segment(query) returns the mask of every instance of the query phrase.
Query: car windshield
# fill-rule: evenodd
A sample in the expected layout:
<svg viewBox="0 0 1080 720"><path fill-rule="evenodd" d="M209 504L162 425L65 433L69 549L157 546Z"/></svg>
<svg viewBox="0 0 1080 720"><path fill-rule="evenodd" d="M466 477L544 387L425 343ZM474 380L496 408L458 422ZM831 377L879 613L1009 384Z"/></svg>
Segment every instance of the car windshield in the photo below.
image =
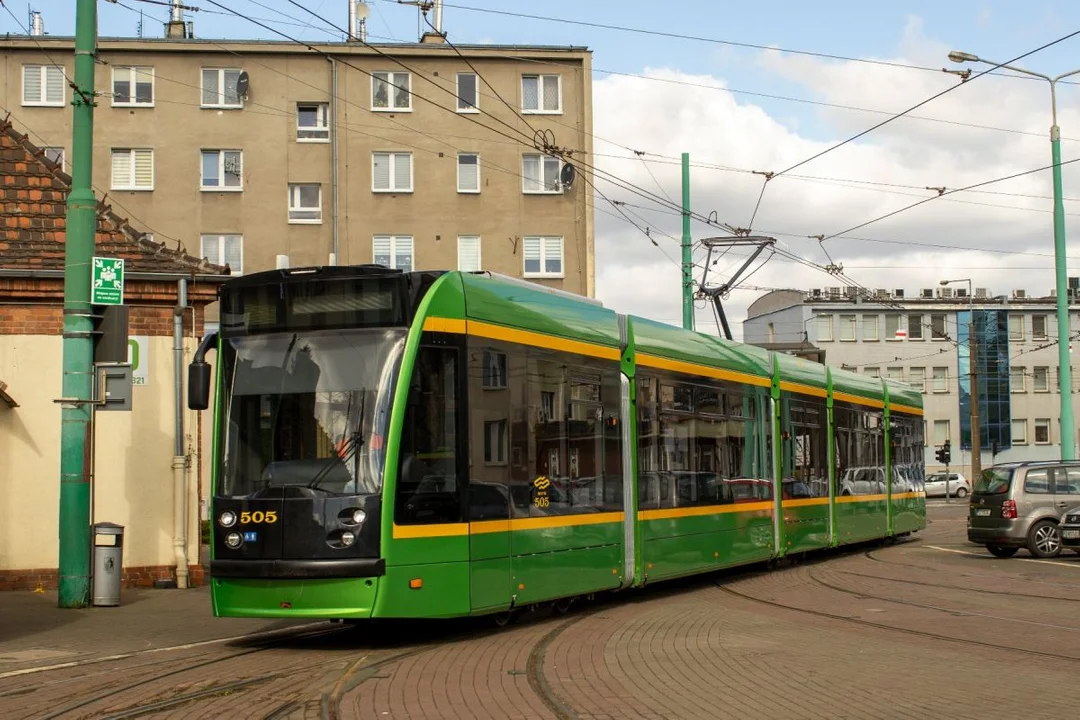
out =
<svg viewBox="0 0 1080 720"><path fill-rule="evenodd" d="M1013 474L1013 468L992 467L982 471L974 490L975 494L1002 494L1008 492Z"/></svg>
<svg viewBox="0 0 1080 720"><path fill-rule="evenodd" d="M246 336L226 340L224 356L225 387L228 394L222 479L219 493L232 496L247 496L281 487L300 487L341 494L377 493L381 487L384 458L384 440L392 398L392 389L405 338L404 329L374 329Z"/></svg>

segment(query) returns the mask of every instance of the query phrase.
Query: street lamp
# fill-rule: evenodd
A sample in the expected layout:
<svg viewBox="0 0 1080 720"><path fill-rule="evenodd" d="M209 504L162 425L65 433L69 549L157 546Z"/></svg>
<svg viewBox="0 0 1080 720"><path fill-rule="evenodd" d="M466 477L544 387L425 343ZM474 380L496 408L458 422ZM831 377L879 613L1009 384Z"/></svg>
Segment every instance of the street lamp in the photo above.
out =
<svg viewBox="0 0 1080 720"><path fill-rule="evenodd" d="M971 279L940 280L940 286L947 286L952 283L966 282L968 286L968 295L970 312L969 335L968 341L969 353L970 399L971 451L971 483L976 483L981 473L981 430L979 410L979 400L976 367L976 327L974 311L974 298ZM948 497L948 476L946 476L946 493Z"/></svg>
<svg viewBox="0 0 1080 720"><path fill-rule="evenodd" d="M1071 392L1071 368L1069 352L1069 335L1070 329L1068 303L1066 246L1061 170L1060 133L1056 117L1056 83L1065 78L1080 73L1078 69L1053 77L1010 65L996 63L973 54L953 50L948 56L952 62L979 62L1005 68L1020 73L1046 80L1050 84L1052 118L1051 135L1054 206L1054 215L1056 310L1058 325L1058 343L1060 399L1061 460L1071 460L1075 458L1075 444Z"/></svg>

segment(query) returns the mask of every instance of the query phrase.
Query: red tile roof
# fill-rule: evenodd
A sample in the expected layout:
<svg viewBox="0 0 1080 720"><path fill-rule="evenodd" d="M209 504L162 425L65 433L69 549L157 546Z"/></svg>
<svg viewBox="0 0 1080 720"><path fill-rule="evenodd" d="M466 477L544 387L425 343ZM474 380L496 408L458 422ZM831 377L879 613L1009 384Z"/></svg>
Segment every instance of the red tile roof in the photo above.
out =
<svg viewBox="0 0 1080 720"><path fill-rule="evenodd" d="M17 132L9 121L0 118L0 269L63 269L65 253L66 201L72 178L46 157L43 150L29 141L28 137ZM130 225L126 219L114 213L109 205L99 201L95 253L102 256L124 258L127 272L145 272L214 275L227 274L227 269L151 240Z"/></svg>

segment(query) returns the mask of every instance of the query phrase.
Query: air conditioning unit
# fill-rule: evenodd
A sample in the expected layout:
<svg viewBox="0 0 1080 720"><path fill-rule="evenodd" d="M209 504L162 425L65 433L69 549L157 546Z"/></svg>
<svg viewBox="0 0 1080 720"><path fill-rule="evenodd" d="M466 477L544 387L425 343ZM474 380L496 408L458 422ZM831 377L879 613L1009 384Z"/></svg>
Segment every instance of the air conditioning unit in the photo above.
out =
<svg viewBox="0 0 1080 720"><path fill-rule="evenodd" d="M893 296L898 299L903 299L904 297L904 289L895 289L893 292Z"/></svg>
<svg viewBox="0 0 1080 720"><path fill-rule="evenodd" d="M920 298L925 299L932 299L934 296L934 292L933 288L923 288L920 292Z"/></svg>
<svg viewBox="0 0 1080 720"><path fill-rule="evenodd" d="M1068 277L1068 285L1069 289L1080 291L1080 277Z"/></svg>
<svg viewBox="0 0 1080 720"><path fill-rule="evenodd" d="M888 290L879 288L874 290L873 296L876 298L889 298L890 296Z"/></svg>
<svg viewBox="0 0 1080 720"><path fill-rule="evenodd" d="M845 296L849 298L854 298L858 297L859 293L859 288L852 286L846 286L843 291Z"/></svg>
<svg viewBox="0 0 1080 720"><path fill-rule="evenodd" d="M822 289L816 288L811 290L811 298L823 298L823 293Z"/></svg>
<svg viewBox="0 0 1080 720"><path fill-rule="evenodd" d="M945 299L949 299L954 296L954 292L953 288L943 287L939 289L939 297Z"/></svg>
<svg viewBox="0 0 1080 720"><path fill-rule="evenodd" d="M960 298L964 297L968 297L968 290L965 288L956 288L956 297Z"/></svg>
<svg viewBox="0 0 1080 720"><path fill-rule="evenodd" d="M841 295L841 287L829 287L825 289L830 298L839 298Z"/></svg>
<svg viewBox="0 0 1080 720"><path fill-rule="evenodd" d="M988 288L975 288L975 298L988 298Z"/></svg>
<svg viewBox="0 0 1080 720"><path fill-rule="evenodd" d="M1012 297L1016 299L1023 299L1027 297L1025 290L1021 289L1014 289L1012 292Z"/></svg>

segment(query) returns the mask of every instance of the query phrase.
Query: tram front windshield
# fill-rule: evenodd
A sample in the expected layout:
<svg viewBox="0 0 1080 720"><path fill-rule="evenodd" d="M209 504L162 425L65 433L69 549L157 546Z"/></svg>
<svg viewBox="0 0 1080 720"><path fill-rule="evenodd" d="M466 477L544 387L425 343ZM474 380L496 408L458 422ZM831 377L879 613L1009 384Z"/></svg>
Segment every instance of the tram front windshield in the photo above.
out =
<svg viewBox="0 0 1080 720"><path fill-rule="evenodd" d="M404 328L283 333L227 338L223 344L225 415L226 420L223 465L218 494L236 497L322 493L346 495L373 494L381 490L385 453L385 441L395 380L405 341Z"/></svg>

